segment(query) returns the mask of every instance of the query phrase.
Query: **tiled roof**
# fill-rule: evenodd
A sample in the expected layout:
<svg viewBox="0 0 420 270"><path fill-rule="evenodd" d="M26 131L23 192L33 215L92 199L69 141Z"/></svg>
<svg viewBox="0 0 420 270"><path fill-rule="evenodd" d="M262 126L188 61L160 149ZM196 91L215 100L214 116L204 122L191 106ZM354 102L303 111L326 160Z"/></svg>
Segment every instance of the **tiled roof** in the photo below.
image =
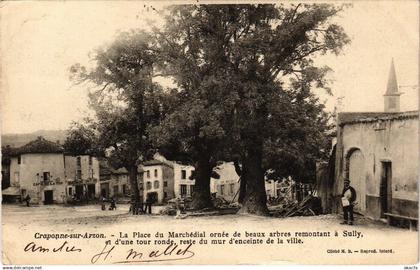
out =
<svg viewBox="0 0 420 270"><path fill-rule="evenodd" d="M39 153L63 153L64 149L63 148L60 144L49 141L42 137L38 137L36 140L32 141L25 145L17 149L16 153L14 154L20 155L18 154Z"/></svg>
<svg viewBox="0 0 420 270"><path fill-rule="evenodd" d="M405 112L345 112L339 113L338 118L338 125L342 126L343 125L348 124L368 122L374 122L378 120L394 120L401 119L414 118L419 117L419 111L409 111Z"/></svg>
<svg viewBox="0 0 420 270"><path fill-rule="evenodd" d="M148 166L165 165L171 167L173 167L173 165L167 162L162 161L155 159L151 159L153 160L146 161L141 164L144 166Z"/></svg>

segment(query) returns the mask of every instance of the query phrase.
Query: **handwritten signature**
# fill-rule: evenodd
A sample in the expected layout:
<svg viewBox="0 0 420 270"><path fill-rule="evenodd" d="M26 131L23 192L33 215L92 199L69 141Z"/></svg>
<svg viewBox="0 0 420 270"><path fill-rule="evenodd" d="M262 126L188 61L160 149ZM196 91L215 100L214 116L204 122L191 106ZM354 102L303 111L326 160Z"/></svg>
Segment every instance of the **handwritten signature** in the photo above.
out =
<svg viewBox="0 0 420 270"><path fill-rule="evenodd" d="M80 252L83 250L81 249L69 244L66 240L63 243L55 247L51 248L44 247L40 245L38 245L34 242L31 242L26 245L24 249L25 252L29 252L36 253L34 252L47 253L51 253L49 252L56 253L60 253L64 252L67 253L76 252Z"/></svg>
<svg viewBox="0 0 420 270"><path fill-rule="evenodd" d="M159 249L154 250L144 253L133 249L129 249L126 256L123 260L111 262L117 264L137 263L156 262L183 260L188 259L194 256L196 254L190 250L192 243L185 247L182 247L177 244L171 243L164 249L159 250ZM91 263L94 264L102 258L102 262L106 262L112 257L111 253L112 253L116 247L106 243L102 251L94 255L91 259Z"/></svg>
<svg viewBox="0 0 420 270"><path fill-rule="evenodd" d="M195 254L191 249L192 243L186 246L181 246L175 243L171 243L163 248L161 249L156 249L145 252L133 249L133 248L127 250L125 257L120 260L110 261L111 253L115 253L116 246L112 245L107 242L100 252L92 256L91 263L94 264L98 262L119 264L138 263L157 262L170 261L185 260L194 256ZM46 247L34 242L28 243L24 248L24 252L39 253L67 253L82 252L82 249L70 244L66 240L60 244L54 247Z"/></svg>

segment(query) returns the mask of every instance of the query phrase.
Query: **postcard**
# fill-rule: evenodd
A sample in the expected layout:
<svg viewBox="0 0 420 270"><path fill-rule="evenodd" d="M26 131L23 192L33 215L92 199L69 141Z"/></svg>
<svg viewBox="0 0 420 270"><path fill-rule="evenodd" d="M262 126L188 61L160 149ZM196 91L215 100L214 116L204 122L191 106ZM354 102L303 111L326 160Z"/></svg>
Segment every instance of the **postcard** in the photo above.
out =
<svg viewBox="0 0 420 270"><path fill-rule="evenodd" d="M0 86L2 201L2 265L239 265L308 264L335 265L415 265L418 260L419 97L419 3L415 1L300 2L296 1L249 2L241 1L2 1L0 12Z"/></svg>

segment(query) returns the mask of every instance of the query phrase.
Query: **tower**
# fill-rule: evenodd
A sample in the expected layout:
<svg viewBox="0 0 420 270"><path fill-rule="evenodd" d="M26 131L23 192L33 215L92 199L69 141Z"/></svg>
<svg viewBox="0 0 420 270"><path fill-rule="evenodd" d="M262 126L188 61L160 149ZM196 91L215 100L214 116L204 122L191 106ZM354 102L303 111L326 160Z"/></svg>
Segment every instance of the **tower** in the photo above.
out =
<svg viewBox="0 0 420 270"><path fill-rule="evenodd" d="M398 91L398 86L393 58L392 60L388 80L386 93L384 95L384 111L387 112L399 112L400 110L400 97L401 93L399 92Z"/></svg>

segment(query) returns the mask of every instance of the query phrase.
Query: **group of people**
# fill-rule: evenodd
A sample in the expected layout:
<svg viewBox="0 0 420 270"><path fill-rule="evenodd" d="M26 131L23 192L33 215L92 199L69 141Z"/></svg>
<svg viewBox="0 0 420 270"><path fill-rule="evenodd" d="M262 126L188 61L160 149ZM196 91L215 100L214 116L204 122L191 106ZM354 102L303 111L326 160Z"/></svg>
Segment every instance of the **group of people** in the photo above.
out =
<svg viewBox="0 0 420 270"><path fill-rule="evenodd" d="M144 204L142 203L135 208L137 212L134 214L146 213L151 214L152 212L152 205L154 201L149 197L147 197L145 202ZM131 212L133 211L132 206L133 208L133 204L131 204L130 207L129 212Z"/></svg>
<svg viewBox="0 0 420 270"><path fill-rule="evenodd" d="M110 210L115 210L117 209L116 202L113 196L110 201L109 211ZM106 209L106 199L105 197L101 197L101 208L104 212Z"/></svg>

